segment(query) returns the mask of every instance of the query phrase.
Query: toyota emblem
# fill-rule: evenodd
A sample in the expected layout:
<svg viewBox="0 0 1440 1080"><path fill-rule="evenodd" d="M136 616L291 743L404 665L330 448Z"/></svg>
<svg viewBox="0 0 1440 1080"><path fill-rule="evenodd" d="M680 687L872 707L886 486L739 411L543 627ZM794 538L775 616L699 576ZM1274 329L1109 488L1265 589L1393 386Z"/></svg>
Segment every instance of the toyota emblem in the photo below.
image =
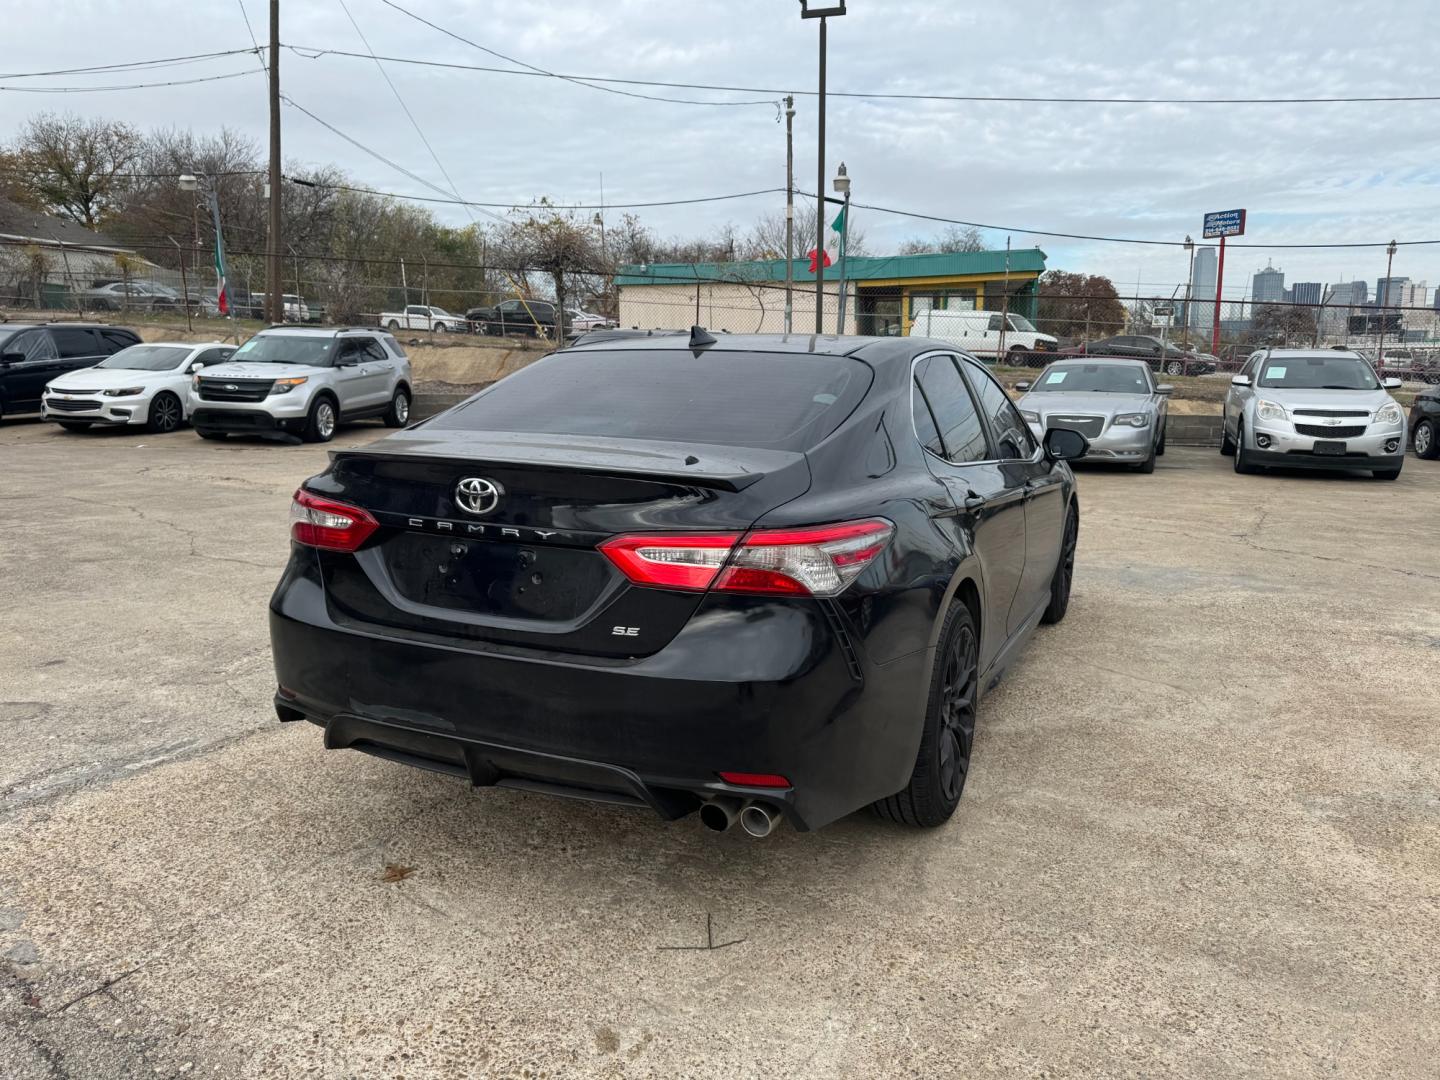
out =
<svg viewBox="0 0 1440 1080"><path fill-rule="evenodd" d="M484 515L493 511L497 506L504 492L503 486L496 482L482 477L464 477L457 483L455 494L455 501L461 510L474 515Z"/></svg>

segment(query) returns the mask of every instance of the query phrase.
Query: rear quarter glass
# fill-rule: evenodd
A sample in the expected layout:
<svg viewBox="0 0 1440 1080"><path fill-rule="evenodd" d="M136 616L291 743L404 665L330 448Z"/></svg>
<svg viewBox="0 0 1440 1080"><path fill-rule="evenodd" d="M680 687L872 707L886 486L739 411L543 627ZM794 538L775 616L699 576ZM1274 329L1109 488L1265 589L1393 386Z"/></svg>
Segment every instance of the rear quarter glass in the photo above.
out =
<svg viewBox="0 0 1440 1080"><path fill-rule="evenodd" d="M513 375L430 423L433 429L578 435L798 451L815 446L842 424L867 393L874 375L867 364L848 356L738 352L674 350L561 351Z"/></svg>

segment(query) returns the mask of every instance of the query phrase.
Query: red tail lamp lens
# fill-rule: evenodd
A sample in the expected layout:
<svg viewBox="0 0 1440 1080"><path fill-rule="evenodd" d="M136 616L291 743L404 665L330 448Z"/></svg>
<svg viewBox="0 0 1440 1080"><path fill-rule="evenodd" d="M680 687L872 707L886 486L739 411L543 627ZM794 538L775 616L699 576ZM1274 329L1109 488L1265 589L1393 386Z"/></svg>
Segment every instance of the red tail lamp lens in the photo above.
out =
<svg viewBox="0 0 1440 1080"><path fill-rule="evenodd" d="M327 550L350 552L357 550L379 527L378 523L366 510L317 496L301 488L294 495L290 514L292 539L297 543Z"/></svg>
<svg viewBox="0 0 1440 1080"><path fill-rule="evenodd" d="M702 592L708 589L727 560L738 537L734 534L705 534L686 536L641 534L616 537L600 545L600 549L632 582L643 585Z"/></svg>
<svg viewBox="0 0 1440 1080"><path fill-rule="evenodd" d="M788 788L792 786L790 782L786 777L776 774L768 774L741 772L722 772L718 773L723 781L731 785L747 787Z"/></svg>

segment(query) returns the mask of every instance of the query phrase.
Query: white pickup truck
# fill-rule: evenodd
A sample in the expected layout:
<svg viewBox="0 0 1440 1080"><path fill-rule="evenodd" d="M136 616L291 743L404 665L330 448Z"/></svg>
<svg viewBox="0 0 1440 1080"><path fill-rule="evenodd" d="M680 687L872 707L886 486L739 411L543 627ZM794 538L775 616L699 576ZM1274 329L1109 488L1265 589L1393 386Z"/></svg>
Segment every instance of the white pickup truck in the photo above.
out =
<svg viewBox="0 0 1440 1080"><path fill-rule="evenodd" d="M469 331L469 324L463 316L453 315L438 307L422 305L407 305L403 312L385 312L380 314L380 324L392 333L402 330L417 330L437 333L452 332L463 333Z"/></svg>

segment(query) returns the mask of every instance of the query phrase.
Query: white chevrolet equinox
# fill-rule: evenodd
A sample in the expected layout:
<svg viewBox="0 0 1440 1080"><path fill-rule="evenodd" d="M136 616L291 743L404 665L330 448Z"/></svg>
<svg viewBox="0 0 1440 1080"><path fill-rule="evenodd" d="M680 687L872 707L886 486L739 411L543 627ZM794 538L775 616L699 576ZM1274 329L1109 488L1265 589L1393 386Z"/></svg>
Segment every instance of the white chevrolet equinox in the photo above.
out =
<svg viewBox="0 0 1440 1080"><path fill-rule="evenodd" d="M366 328L320 329L277 327L263 330L237 349L228 363L205 369L194 377L191 392L191 422L201 438L220 439L231 433L297 436L309 442L329 442L339 424L366 418L381 418L389 427L403 427L408 421L411 399L411 371L407 356L391 334Z"/></svg>

